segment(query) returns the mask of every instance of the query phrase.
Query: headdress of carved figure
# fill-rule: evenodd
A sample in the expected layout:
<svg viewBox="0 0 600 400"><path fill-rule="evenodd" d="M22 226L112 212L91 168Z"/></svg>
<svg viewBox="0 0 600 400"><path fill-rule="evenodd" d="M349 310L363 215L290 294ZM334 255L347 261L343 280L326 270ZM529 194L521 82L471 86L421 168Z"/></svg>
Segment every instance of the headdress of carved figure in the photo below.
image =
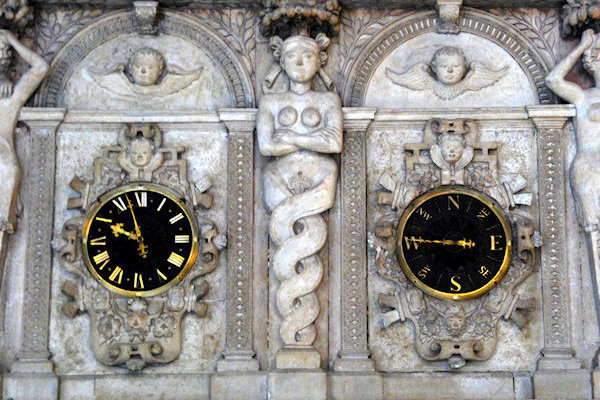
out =
<svg viewBox="0 0 600 400"><path fill-rule="evenodd" d="M313 79L317 73L327 88L331 90L334 84L321 67L327 63L328 57L326 51L330 44L330 40L324 33L319 33L314 39L309 37L300 35L292 36L284 40L277 36L270 38L270 47L272 51L274 59L279 62L279 65L272 69L265 79L265 83L263 89L266 93L271 88L282 70L283 69L291 80L307 81ZM316 63L310 63L312 68L308 69L303 67L304 71L298 71L292 64L298 64L294 61L290 62L290 57L297 55L293 53L302 50L307 50L314 53Z"/></svg>
<svg viewBox="0 0 600 400"><path fill-rule="evenodd" d="M136 51L129 60L127 67L127 71L134 83L143 86L148 86L155 85L162 76L166 66L166 62L164 56L159 52L153 49L145 47Z"/></svg>

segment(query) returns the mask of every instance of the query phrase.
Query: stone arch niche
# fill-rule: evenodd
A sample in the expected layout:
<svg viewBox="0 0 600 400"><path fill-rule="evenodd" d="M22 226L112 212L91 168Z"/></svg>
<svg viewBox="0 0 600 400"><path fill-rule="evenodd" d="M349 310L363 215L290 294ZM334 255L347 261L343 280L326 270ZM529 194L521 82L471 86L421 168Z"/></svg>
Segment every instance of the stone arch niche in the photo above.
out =
<svg viewBox="0 0 600 400"><path fill-rule="evenodd" d="M523 106L529 104L548 104L553 102L553 96L543 81L549 67L531 42L510 25L490 14L467 8L462 11L458 24L460 34L439 34L440 23L435 11L413 13L387 26L365 46L349 70L348 79L343 90L344 104L348 106L367 106L383 108L441 108L463 106L491 107L500 106ZM433 53L442 46L452 46L460 48L467 58L467 65L476 62L485 68L497 71L506 68L506 73L494 84L475 90L468 90L450 99L444 99L434 96L432 88L414 90L394 84L386 74L386 68L401 74L409 71L419 63L430 66ZM414 81L414 75L404 77Z"/></svg>
<svg viewBox="0 0 600 400"><path fill-rule="evenodd" d="M178 12L162 10L157 29L158 35L142 35L131 11L124 10L111 13L84 28L65 44L57 54L51 66L51 74L44 83L34 103L39 107L65 107L75 109L160 110L213 110L223 107L253 108L255 102L253 85L249 74L235 54L217 32L200 21ZM165 70L156 85L146 86L135 85L127 68L128 61L136 52L145 47L158 51L164 57L166 64ZM166 86L166 78L171 78L165 91L161 93ZM101 100L110 95L111 102Z"/></svg>

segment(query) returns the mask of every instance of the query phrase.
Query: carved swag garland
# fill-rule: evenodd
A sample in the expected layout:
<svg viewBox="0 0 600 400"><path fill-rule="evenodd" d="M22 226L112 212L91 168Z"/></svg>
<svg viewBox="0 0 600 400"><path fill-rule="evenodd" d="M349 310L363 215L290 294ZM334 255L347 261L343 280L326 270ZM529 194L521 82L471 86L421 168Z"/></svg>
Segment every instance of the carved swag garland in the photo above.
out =
<svg viewBox="0 0 600 400"><path fill-rule="evenodd" d="M180 194L195 209L199 222L201 239L201 248L195 265L181 283L158 295L147 298L128 298L110 292L93 278L83 263L81 249L81 232L84 214L66 221L61 236L68 242L60 250L60 262L63 267L77 278L63 283L62 292L72 299L63 304L62 311L72 319L82 312L89 312L91 319L91 345L97 359L105 365L125 365L131 370L140 370L150 363L168 363L177 358L181 349L181 320L186 313L193 313L201 319L206 315L208 304L202 300L209 290L209 284L203 278L214 270L218 264L220 250L226 245L225 235L219 235L213 223L201 217L201 209L208 209L212 204L212 196L201 192L187 180L187 162L180 157L186 148L179 146L162 148L162 133L156 127L149 125L134 125L121 129L117 146L104 147L104 155L95 159L93 179L87 182L76 176L71 182L71 188L80 193L81 197L69 198L68 209L79 209L85 214L102 194L115 187L132 182L151 182L165 186Z"/></svg>
<svg viewBox="0 0 600 400"><path fill-rule="evenodd" d="M385 173L379 181L383 189L377 193L377 203L392 210L377 221L375 234L369 241L370 247L376 251L375 264L379 275L396 286L394 293L381 293L378 298L383 314L383 327L387 328L397 321L413 320L416 332L416 350L426 360L447 360L450 368L461 368L468 360L485 361L494 354L496 345L496 327L500 318L509 319L522 329L529 321L529 315L535 308L535 298L522 299L516 292L517 287L532 273L535 260L532 223L526 211L516 209L517 205L531 205L532 195L528 193L515 194L526 187L526 180L521 175L499 180L497 168L497 142L480 142L476 123L468 120L433 120L426 123L423 142L406 144L406 177L404 182L395 182L389 173ZM511 266L503 279L485 295L474 299L456 302L438 299L425 294L411 283L401 270L394 254L396 231L401 214L412 199L434 188L450 184L459 184L476 189L495 199L509 216L517 234L518 242L517 251L513 256Z"/></svg>

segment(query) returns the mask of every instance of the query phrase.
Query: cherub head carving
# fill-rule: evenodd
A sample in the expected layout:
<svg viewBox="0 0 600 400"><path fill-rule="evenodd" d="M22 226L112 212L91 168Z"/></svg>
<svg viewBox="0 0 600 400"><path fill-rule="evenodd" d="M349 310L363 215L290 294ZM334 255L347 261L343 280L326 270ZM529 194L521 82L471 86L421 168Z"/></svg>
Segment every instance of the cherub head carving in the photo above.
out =
<svg viewBox="0 0 600 400"><path fill-rule="evenodd" d="M150 48L144 47L136 51L129 60L127 67L127 71L134 83L143 86L151 86L156 84L166 68L166 62L164 56L159 52Z"/></svg>
<svg viewBox="0 0 600 400"><path fill-rule="evenodd" d="M453 165L459 161L462 157L463 153L467 146L463 135L452 132L445 132L438 136L437 141L437 145L439 146L442 158L449 164Z"/></svg>
<svg viewBox="0 0 600 400"><path fill-rule="evenodd" d="M455 47L447 46L441 48L435 52L432 58L430 66L438 81L445 85L453 85L459 82L464 78L468 68L466 57L461 49Z"/></svg>
<svg viewBox="0 0 600 400"><path fill-rule="evenodd" d="M128 149L132 163L138 168L142 168L148 165L150 162L155 149L154 143L145 138L136 137L129 142Z"/></svg>
<svg viewBox="0 0 600 400"><path fill-rule="evenodd" d="M326 50L330 43L330 39L325 35L321 33L314 39L309 37L298 35L289 37L284 41L280 38L276 36L271 38L270 43L274 58L279 61L281 67L286 73L289 79L293 82L307 83L311 81L327 61L327 57Z"/></svg>
<svg viewBox="0 0 600 400"><path fill-rule="evenodd" d="M385 69L386 76L395 84L409 89L418 91L431 90L436 97L445 100L451 100L469 91L477 91L486 87L493 85L508 73L509 65L497 70L492 69L477 60L469 63L463 51L456 47L447 46L439 49L433 54L430 64L419 62L403 72L395 71L389 68Z"/></svg>
<svg viewBox="0 0 600 400"><path fill-rule="evenodd" d="M164 158L162 153L156 149L161 148L162 140L162 135L158 128L148 124L134 124L128 127L124 127L119 134L119 143L123 149L119 157L119 164L124 171L128 172L132 179L151 180L153 172L157 170L162 164Z"/></svg>

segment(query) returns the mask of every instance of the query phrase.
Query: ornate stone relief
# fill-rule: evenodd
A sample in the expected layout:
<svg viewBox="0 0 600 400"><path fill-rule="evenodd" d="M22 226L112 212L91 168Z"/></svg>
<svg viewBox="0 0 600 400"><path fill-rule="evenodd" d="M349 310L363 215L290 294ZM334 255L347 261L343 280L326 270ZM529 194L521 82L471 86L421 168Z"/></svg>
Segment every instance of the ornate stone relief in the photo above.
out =
<svg viewBox="0 0 600 400"><path fill-rule="evenodd" d="M246 107L254 105L254 90L248 71L239 59L235 51L225 42L224 38L198 19L174 11L162 10L157 23L157 35L144 37L145 45L163 54L170 77L167 81L184 76L199 85L202 91L188 87L179 103L167 102L160 104L139 102L143 97L136 97L136 102L123 103L119 106L126 109L143 106L145 110L150 106L157 107L162 110L176 108L210 109L235 106ZM82 83L81 73L91 65L99 66L102 72L115 71L116 64L126 64L133 55L131 51L140 49L139 40L139 26L132 11L117 11L98 19L85 27L64 44L54 59L52 72L41 89L36 101L37 105L50 106L67 105L79 108L84 107L106 108L104 104L93 104L95 99L110 95L106 91L101 95L82 87L70 87L74 81ZM197 70L199 66L203 67L201 79L192 80L187 74ZM149 85L144 92L158 90L166 84L161 80L157 80L158 85ZM117 57L117 62L104 68L106 61ZM115 82L104 83L114 90Z"/></svg>
<svg viewBox="0 0 600 400"><path fill-rule="evenodd" d="M384 26L373 23L373 31L364 31L373 38L359 37L358 49L352 50L355 55L343 70L346 77L344 89L344 104L355 106L374 106L379 105L368 101L369 89L380 80L375 75L394 49L428 35L429 42L433 40L432 32L436 33L441 23L434 12L421 12L423 13L407 14L399 18L384 18L383 22L389 22ZM491 49L497 45L502 49L502 53L510 56L505 59L519 66L513 70L520 70L524 74L519 85L530 86L534 99L527 102L539 101L543 104L551 101L552 95L545 85L544 80L545 72L548 68L545 60L527 38L510 25L491 14L471 9L465 9L460 14L458 25L460 29L460 35L438 35L445 45L457 43L454 47L463 47L460 38L473 35L473 40L488 41L485 46ZM504 63L492 69L504 68L509 63ZM504 80L512 73L510 71ZM411 67L405 67L407 71Z"/></svg>
<svg viewBox="0 0 600 400"><path fill-rule="evenodd" d="M535 9L530 9L526 10L518 9L495 9L489 11L494 15L504 20L519 30L519 32L525 36L539 52L548 66L554 65L556 61L556 55L558 52L557 39L559 39L559 13L553 9Z"/></svg>
<svg viewBox="0 0 600 400"><path fill-rule="evenodd" d="M498 173L498 142L480 142L477 124L470 120L443 120L433 119L426 124L422 142L405 144L406 179L401 182L394 181L390 173L385 173L380 180L382 189L377 195L377 203L392 210L377 221L374 234L370 236L369 245L376 253L376 267L379 275L396 286L395 292L379 294L379 304L382 309L384 327L410 319L414 322L417 352L427 360L448 360L450 368L461 368L468 360L481 361L489 359L496 350L496 327L500 318L510 319L520 327L526 326L530 314L535 308L535 299L521 298L516 292L517 287L532 273L535 264L532 221L526 209L520 210L515 207L531 205L533 195L529 193L517 193L526 187L526 180L520 175L500 177ZM448 301L429 296L414 286L401 270L394 255L396 228L403 210L413 198L431 189L448 184L458 184L474 188L496 200L509 215L517 233L518 247L512 258L512 264L503 280L486 294L478 298L462 301Z"/></svg>
<svg viewBox="0 0 600 400"><path fill-rule="evenodd" d="M133 1L133 10L136 21L141 34L154 34L157 32L157 28L156 24L158 15L158 1Z"/></svg>
<svg viewBox="0 0 600 400"><path fill-rule="evenodd" d="M198 259L188 275L180 283L161 294L145 298L120 296L109 291L93 278L85 266L81 257L81 233L83 216L72 218L65 223L61 237L67 242L59 251L61 265L76 278L63 283L61 291L71 299L63 304L62 311L72 319L84 311L90 314L91 346L97 359L107 365L125 365L131 370L139 370L151 363L168 363L177 358L181 349L181 320L188 313L193 313L201 319L206 315L208 304L202 301L209 289L205 276L213 271L218 264L220 250L226 246L226 237L218 233L214 223L204 218L202 211L211 207L213 199L206 191L211 186L209 177L201 177L201 188L187 180L187 163L182 157L184 146L162 147L162 132L155 126L134 124L119 130L119 146L105 147L103 156L94 159L94 172L92 181L84 181L76 176L71 183L71 188L82 196L69 198L68 209L79 209L85 213L103 193L118 186L132 182L151 182L165 186L182 196L196 211L202 239Z"/></svg>
<svg viewBox="0 0 600 400"><path fill-rule="evenodd" d="M48 61L51 61L55 55L63 45L81 29L86 25L103 14L103 11L99 9L77 8L72 8L57 10L51 10L43 8L40 9L38 22L39 32L37 36L37 49L41 56Z"/></svg>
<svg viewBox="0 0 600 400"><path fill-rule="evenodd" d="M321 214L331 208L334 202L338 172L337 163L328 153L340 153L342 149L342 112L340 99L335 93L311 91L312 81L326 61L325 49L329 46L329 39L323 34L319 34L316 39L297 35L283 41L278 37L272 37L271 42L275 59L279 61L290 82L289 90L282 93L265 94L260 102L257 117L257 136L261 155L277 157L264 169L265 201L271 213L269 228L270 237L276 247L271 259L273 271L280 283L276 294L278 310L282 317L280 333L284 346L277 354L276 362L277 368L320 368L320 355L312 345L316 337L315 321L319 314L319 301L315 293L323 276L323 265L318 253L327 240L327 225Z"/></svg>
<svg viewBox="0 0 600 400"><path fill-rule="evenodd" d="M442 22L442 26L438 30L439 33L458 33L459 29L457 25L460 15L460 11L463 1L461 0L436 0L436 9L437 7L439 17Z"/></svg>
<svg viewBox="0 0 600 400"><path fill-rule="evenodd" d="M386 67L386 75L393 83L414 90L428 90L441 99L450 100L455 98L467 91L475 91L493 85L506 75L508 70L507 66L494 70L477 61L468 63L463 51L455 47L448 46L438 49L433 55L430 64L420 63L416 64L406 71L399 73Z"/></svg>
<svg viewBox="0 0 600 400"><path fill-rule="evenodd" d="M182 92L187 89L201 78L204 67L189 71L166 62L165 57L157 50L147 47L141 47L134 52L126 63L119 63L102 70L90 66L84 72L84 76L109 93L113 99L138 102L144 104L155 102L160 98Z"/></svg>

